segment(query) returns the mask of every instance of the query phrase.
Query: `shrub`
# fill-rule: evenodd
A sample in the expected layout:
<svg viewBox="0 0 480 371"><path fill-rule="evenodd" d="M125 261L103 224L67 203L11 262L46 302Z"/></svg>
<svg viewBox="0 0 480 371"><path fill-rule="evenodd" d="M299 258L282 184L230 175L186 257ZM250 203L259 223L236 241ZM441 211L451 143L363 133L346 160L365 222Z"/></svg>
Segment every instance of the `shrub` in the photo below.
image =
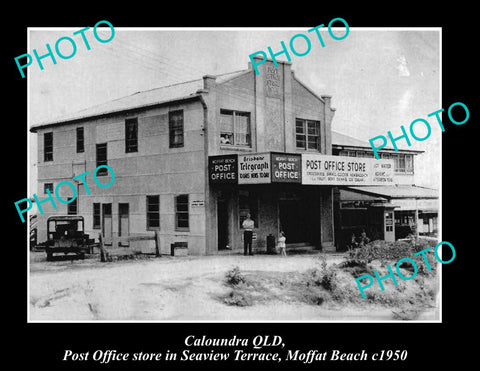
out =
<svg viewBox="0 0 480 371"><path fill-rule="evenodd" d="M240 272L238 265L231 270L226 273L226 282L231 285L237 285L240 283L245 283L246 279L244 275Z"/></svg>
<svg viewBox="0 0 480 371"><path fill-rule="evenodd" d="M318 258L320 262L320 269L323 271L321 272L325 272L327 268L327 261L326 257L322 254Z"/></svg>
<svg viewBox="0 0 480 371"><path fill-rule="evenodd" d="M414 239L416 238L412 238L411 241L413 248L414 252L418 252L429 247L431 247L433 252L433 248L436 246L436 242L432 240L420 238Z"/></svg>
<svg viewBox="0 0 480 371"><path fill-rule="evenodd" d="M415 252L417 252L429 246L429 243L421 240L402 241L388 242L381 240L375 240L362 247L349 250L346 254L345 258L349 266L359 265L360 266L365 266L374 260L378 260L385 266L387 261L397 261L400 259L407 257L413 257Z"/></svg>
<svg viewBox="0 0 480 371"><path fill-rule="evenodd" d="M336 277L336 271L332 269L326 269L322 276L321 283L321 284L325 289L329 291L333 291L335 290L337 286Z"/></svg>
<svg viewBox="0 0 480 371"><path fill-rule="evenodd" d="M336 278L336 272L334 267L327 268L327 264L325 256L320 255L319 259L320 267L310 270L308 275L307 286L311 283L317 286L323 286L326 290L331 291L335 290L337 285Z"/></svg>
<svg viewBox="0 0 480 371"><path fill-rule="evenodd" d="M346 271L350 272L351 275L356 278L363 275L368 274L374 277L374 273L373 268L372 268L363 262L360 262L356 260L346 260L338 265L339 267Z"/></svg>
<svg viewBox="0 0 480 371"><path fill-rule="evenodd" d="M322 275L318 269L314 268L307 271L307 276L306 285L309 286L312 284L316 286L320 286L321 285Z"/></svg>
<svg viewBox="0 0 480 371"><path fill-rule="evenodd" d="M331 292L331 296L334 301L338 303L352 303L364 305L366 301L360 296L357 286L353 287L352 285L347 284L342 286L337 286L333 292Z"/></svg>
<svg viewBox="0 0 480 371"><path fill-rule="evenodd" d="M348 266L365 266L369 263L376 258L369 243L363 247L351 249L346 253L346 258Z"/></svg>
<svg viewBox="0 0 480 371"><path fill-rule="evenodd" d="M224 297L224 301L227 305L244 307L245 306L251 306L252 304L251 300L248 298L243 294L234 290L233 289L225 299Z"/></svg>

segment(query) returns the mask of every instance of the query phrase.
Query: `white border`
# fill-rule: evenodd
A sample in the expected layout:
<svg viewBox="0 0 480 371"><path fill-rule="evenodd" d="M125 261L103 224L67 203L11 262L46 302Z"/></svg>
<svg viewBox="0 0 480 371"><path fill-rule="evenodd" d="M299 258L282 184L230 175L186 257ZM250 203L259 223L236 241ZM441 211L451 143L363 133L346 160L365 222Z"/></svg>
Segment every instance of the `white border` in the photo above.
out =
<svg viewBox="0 0 480 371"><path fill-rule="evenodd" d="M327 321L323 320L315 321L242 321L231 321L221 320L217 321L197 320L176 321L166 320L152 320L148 321L144 320L30 320L30 266L29 235L30 223L28 215L27 222L27 298L26 302L27 308L27 323L121 323L174 323L178 324L191 323L277 323L281 324L286 323L397 323L443 323L442 269L440 264L438 277L439 281L439 291L437 295L437 299L439 314L439 320L414 320L410 321L396 320L387 320L383 321L379 320L361 320L355 321L349 320ZM307 27L123 27L115 28L115 32L132 31L284 31L288 30L295 31L305 31L313 26ZM439 31L439 76L440 80L439 99L440 105L443 105L442 98L442 73L443 69L442 60L442 27L348 27L352 31ZM27 74L27 189L28 195L30 195L30 141L29 137L30 121L30 74ZM27 27L27 49L31 51L30 44L30 31L60 31L73 29L77 30L80 27ZM443 169L441 168L438 224L439 226L439 240L442 241L442 195ZM442 143L443 133L440 139L440 151L443 163ZM345 27L333 27L330 29L341 29ZM327 26L323 30L328 30Z"/></svg>

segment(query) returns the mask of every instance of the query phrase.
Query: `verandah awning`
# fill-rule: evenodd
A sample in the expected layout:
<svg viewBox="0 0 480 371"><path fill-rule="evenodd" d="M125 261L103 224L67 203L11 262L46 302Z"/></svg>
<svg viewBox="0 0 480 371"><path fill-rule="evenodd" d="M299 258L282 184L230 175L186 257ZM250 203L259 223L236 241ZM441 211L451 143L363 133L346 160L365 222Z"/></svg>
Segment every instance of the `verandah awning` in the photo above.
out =
<svg viewBox="0 0 480 371"><path fill-rule="evenodd" d="M365 186L359 187L353 186L349 186L348 189L357 192L390 198L439 198L439 191L434 189L412 185L395 185L393 186Z"/></svg>
<svg viewBox="0 0 480 371"><path fill-rule="evenodd" d="M396 206L395 210L421 210L426 212L437 213L439 209L439 194L438 190L425 187L421 187L413 185L394 185L392 186L385 186L345 187L345 190L358 194L360 198L367 196L372 197L381 197L387 200Z"/></svg>

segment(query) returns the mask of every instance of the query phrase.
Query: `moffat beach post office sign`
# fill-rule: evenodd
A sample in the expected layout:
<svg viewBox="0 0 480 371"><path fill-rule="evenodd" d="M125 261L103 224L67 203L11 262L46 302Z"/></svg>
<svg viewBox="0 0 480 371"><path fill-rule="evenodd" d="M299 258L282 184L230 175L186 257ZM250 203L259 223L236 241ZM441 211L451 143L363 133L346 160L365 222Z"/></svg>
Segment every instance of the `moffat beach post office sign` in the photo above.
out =
<svg viewBox="0 0 480 371"><path fill-rule="evenodd" d="M308 185L382 185L393 184L394 166L393 160L326 155L305 153L299 154L266 152L258 153L222 155L209 157L209 184L257 184L280 183L296 183Z"/></svg>

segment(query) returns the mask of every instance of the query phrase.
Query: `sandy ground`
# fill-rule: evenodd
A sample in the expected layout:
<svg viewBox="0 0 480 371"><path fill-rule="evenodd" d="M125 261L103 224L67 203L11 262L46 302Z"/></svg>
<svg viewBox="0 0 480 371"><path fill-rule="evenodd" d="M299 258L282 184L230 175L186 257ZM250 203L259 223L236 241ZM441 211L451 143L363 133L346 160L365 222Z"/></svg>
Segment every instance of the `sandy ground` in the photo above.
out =
<svg viewBox="0 0 480 371"><path fill-rule="evenodd" d="M224 282L226 272L237 266L243 271L292 272L302 272L318 264L315 255L296 255L287 257L263 255L248 256L238 255L191 257L167 257L100 263L97 258L83 260L45 262L44 253L38 252L31 255L29 286L29 321L196 321L393 321L391 309L373 305L367 308L345 307L330 309L304 303L288 303L280 301L272 301L247 307L227 306L221 297L227 294L230 289ZM421 321L437 319L432 309L424 313L417 319ZM327 255L328 264L337 263L343 259L340 254Z"/></svg>

